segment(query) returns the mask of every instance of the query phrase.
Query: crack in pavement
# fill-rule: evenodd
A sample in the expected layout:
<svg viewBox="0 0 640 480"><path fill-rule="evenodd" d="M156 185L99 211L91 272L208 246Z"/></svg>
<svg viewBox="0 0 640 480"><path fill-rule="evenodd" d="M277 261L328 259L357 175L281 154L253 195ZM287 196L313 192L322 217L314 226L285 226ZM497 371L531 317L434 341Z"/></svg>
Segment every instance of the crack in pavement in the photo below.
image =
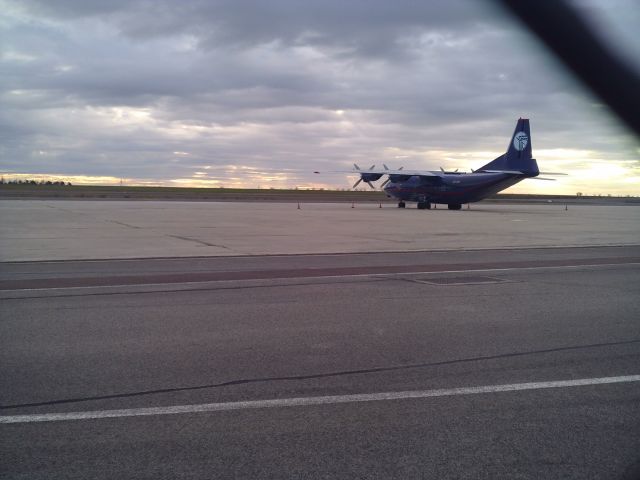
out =
<svg viewBox="0 0 640 480"><path fill-rule="evenodd" d="M127 398L158 394L191 391L225 387L244 384L283 381L295 381L363 374L367 374L403 370L417 368L423 368L508 358L567 351L635 344L640 344L640 339L632 340L562 347L521 352L514 352L494 355L473 357L451 360L384 367L377 367L366 369L358 369L302 375L241 379L213 384L159 389L97 396L71 398L29 403L0 405L0 410L57 405L102 400Z"/></svg>
<svg viewBox="0 0 640 480"><path fill-rule="evenodd" d="M228 250L230 250L229 247L222 245L209 243L201 240L188 237L186 237L175 235L167 234L166 236L178 239L197 243L206 246L221 248Z"/></svg>

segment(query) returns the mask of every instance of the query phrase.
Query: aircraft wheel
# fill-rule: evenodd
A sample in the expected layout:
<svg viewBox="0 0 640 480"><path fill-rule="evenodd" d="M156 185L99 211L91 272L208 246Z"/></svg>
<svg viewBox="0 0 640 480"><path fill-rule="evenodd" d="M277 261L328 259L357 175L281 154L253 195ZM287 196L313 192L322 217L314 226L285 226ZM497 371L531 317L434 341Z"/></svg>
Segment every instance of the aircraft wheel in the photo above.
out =
<svg viewBox="0 0 640 480"><path fill-rule="evenodd" d="M431 204L432 203L428 202L426 204L426 209L431 209Z"/></svg>
<svg viewBox="0 0 640 480"><path fill-rule="evenodd" d="M417 208L420 209L426 209L428 204L427 202L418 202L417 204Z"/></svg>
<svg viewBox="0 0 640 480"><path fill-rule="evenodd" d="M462 206L461 204L448 204L448 209L451 210L461 210Z"/></svg>
<svg viewBox="0 0 640 480"><path fill-rule="evenodd" d="M398 208L405 208L406 206L405 202L403 201L402 201L398 203Z"/></svg>

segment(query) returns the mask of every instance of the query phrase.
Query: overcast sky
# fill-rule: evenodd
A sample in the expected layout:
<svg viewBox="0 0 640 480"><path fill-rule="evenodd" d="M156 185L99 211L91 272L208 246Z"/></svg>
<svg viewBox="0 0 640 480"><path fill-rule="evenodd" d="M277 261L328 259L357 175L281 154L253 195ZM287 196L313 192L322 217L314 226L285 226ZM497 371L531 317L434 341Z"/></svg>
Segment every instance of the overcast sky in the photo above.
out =
<svg viewBox="0 0 640 480"><path fill-rule="evenodd" d="M571 172L571 176L558 182L524 181L510 192L640 194L640 150L637 142L601 104L578 84L517 22L488 3L476 1L298 0L241 1L169 0L36 0L0 1L0 172L6 177L48 175L85 183L161 184L178 186L349 187L355 178L344 175L314 176L313 170L337 170L374 164L415 169L477 168L504 152L518 116L531 118L533 152L542 170ZM640 9L634 0L596 0L576 3L604 37L638 68L640 45L635 29L640 23Z"/></svg>

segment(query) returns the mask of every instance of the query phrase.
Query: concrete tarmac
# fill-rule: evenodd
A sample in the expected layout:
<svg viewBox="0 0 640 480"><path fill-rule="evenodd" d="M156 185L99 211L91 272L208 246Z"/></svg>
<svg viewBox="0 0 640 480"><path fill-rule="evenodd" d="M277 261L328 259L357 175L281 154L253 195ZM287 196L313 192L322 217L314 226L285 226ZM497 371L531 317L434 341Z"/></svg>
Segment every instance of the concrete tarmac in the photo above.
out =
<svg viewBox="0 0 640 480"><path fill-rule="evenodd" d="M471 204L471 210L451 211L441 208L437 210L397 209L394 203L368 204L302 204L299 210L296 203L168 202L156 201L60 201L2 200L0 204L0 261L11 261L249 255L432 250L447 249L558 246L589 246L637 244L640 237L640 209L632 206L568 206L567 211L564 204L520 205Z"/></svg>
<svg viewBox="0 0 640 480"><path fill-rule="evenodd" d="M1 201L0 242L0 478L588 478L637 478L640 471L640 245L640 210L632 207L542 205L473 205L470 211L398 209L392 206L329 204L310 205L152 202Z"/></svg>
<svg viewBox="0 0 640 480"><path fill-rule="evenodd" d="M640 346L640 246L465 251L120 260L3 264L1 281L0 364L0 478L636 478L640 457ZM119 410L113 418L35 422L37 414L101 412ZM197 412L198 407L213 402L232 406L234 410ZM392 397L403 392L427 392L446 391L448 396ZM326 403L288 406L293 399L316 399L334 397ZM168 407L169 413L132 416L149 407ZM282 401L277 407L246 407L244 402ZM352 402L350 395L377 394L374 401ZM583 381L583 386L549 386L551 381ZM486 393L468 394L468 387L482 387ZM4 422L22 414L19 424Z"/></svg>

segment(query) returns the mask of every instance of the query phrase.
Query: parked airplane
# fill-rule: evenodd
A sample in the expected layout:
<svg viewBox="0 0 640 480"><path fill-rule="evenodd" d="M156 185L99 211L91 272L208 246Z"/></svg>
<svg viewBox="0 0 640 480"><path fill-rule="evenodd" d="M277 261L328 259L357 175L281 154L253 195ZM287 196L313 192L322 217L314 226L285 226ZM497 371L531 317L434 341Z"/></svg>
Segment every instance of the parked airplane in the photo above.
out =
<svg viewBox="0 0 640 480"><path fill-rule="evenodd" d="M540 173L536 161L532 156L532 147L529 120L520 118L517 123L506 153L471 173L441 171L428 171L390 170L385 164L383 169L375 169L375 165L367 170L362 170L355 164L353 173L359 173L360 179L355 183L354 188L362 181L375 189L372 183L385 175L389 176L382 186L389 198L399 199L398 208L405 208L407 202L417 202L418 209L430 209L432 204L447 204L449 209L458 210L466 203L476 202L505 189L527 178L534 178L542 180L554 180L537 177ZM545 173L549 175L565 175L561 173Z"/></svg>

